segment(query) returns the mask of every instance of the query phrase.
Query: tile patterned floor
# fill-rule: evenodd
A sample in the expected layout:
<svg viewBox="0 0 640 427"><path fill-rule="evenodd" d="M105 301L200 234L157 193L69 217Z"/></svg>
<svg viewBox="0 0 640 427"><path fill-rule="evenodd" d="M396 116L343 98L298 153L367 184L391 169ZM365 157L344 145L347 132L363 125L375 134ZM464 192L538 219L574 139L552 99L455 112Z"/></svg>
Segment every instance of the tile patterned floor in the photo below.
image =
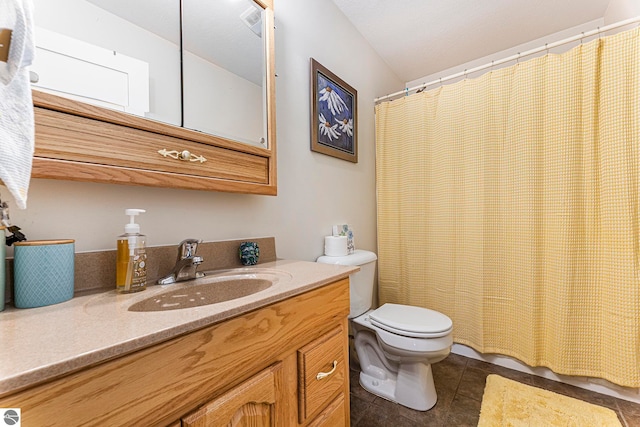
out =
<svg viewBox="0 0 640 427"><path fill-rule="evenodd" d="M435 407L425 412L414 411L370 394L359 385L358 378L359 372L352 369L350 374L351 390L351 427L412 427L417 426L446 427L453 426L458 427L477 426L486 378L489 374L497 374L510 379L610 408L616 412L623 427L640 427L640 405L627 401L513 370L451 353L448 358L432 366L436 389L438 393L438 401Z"/></svg>

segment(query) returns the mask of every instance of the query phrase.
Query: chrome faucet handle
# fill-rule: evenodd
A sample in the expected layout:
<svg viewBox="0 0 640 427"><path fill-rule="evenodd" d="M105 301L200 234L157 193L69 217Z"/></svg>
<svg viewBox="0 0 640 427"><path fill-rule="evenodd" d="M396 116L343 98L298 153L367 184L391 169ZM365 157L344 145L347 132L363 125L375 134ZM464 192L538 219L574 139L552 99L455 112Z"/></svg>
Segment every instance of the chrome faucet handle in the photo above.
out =
<svg viewBox="0 0 640 427"><path fill-rule="evenodd" d="M196 256L197 246L202 241L195 239L185 239L179 244L177 260L175 265L171 272L168 275L157 280L157 283L161 285L165 285L187 280L203 277L204 273L196 271L204 259L200 256Z"/></svg>
<svg viewBox="0 0 640 427"><path fill-rule="evenodd" d="M196 253L198 245L201 241L196 239L184 239L179 245L178 256L177 260L180 260L194 257Z"/></svg>

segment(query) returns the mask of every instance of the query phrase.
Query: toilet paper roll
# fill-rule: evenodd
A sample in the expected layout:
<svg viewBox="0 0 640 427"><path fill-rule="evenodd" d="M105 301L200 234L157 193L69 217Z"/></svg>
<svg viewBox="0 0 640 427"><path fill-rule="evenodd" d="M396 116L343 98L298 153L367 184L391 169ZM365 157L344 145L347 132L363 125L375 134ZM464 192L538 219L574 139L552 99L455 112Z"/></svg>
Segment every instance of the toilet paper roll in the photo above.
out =
<svg viewBox="0 0 640 427"><path fill-rule="evenodd" d="M348 253L348 240L347 236L325 236L325 247L324 254L327 256L346 256Z"/></svg>

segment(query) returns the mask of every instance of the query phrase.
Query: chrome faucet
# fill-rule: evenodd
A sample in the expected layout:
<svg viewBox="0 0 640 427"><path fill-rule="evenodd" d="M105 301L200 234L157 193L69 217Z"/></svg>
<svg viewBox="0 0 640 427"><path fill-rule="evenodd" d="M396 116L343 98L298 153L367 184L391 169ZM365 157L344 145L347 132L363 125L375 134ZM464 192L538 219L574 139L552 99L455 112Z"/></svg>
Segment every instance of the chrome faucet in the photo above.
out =
<svg viewBox="0 0 640 427"><path fill-rule="evenodd" d="M194 239L185 239L180 244L178 250L178 255L176 264L170 274L157 280L157 283L161 285L165 285L187 280L203 277L204 273L197 271L198 266L203 262L203 258L195 255L198 245L201 241Z"/></svg>

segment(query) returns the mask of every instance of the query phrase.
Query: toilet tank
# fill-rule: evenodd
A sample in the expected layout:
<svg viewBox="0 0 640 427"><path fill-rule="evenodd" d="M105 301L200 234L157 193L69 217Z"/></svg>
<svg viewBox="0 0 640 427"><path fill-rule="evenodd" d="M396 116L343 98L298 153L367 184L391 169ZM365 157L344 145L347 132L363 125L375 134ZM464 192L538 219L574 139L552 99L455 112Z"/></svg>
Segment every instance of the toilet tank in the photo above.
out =
<svg viewBox="0 0 640 427"><path fill-rule="evenodd" d="M350 311L349 318L356 317L370 309L373 304L373 298L375 271L377 257L375 253L363 250L355 250L353 254L345 256L336 257L330 256L322 256L317 259L318 263L332 264L354 266L360 266L360 271L350 275Z"/></svg>

